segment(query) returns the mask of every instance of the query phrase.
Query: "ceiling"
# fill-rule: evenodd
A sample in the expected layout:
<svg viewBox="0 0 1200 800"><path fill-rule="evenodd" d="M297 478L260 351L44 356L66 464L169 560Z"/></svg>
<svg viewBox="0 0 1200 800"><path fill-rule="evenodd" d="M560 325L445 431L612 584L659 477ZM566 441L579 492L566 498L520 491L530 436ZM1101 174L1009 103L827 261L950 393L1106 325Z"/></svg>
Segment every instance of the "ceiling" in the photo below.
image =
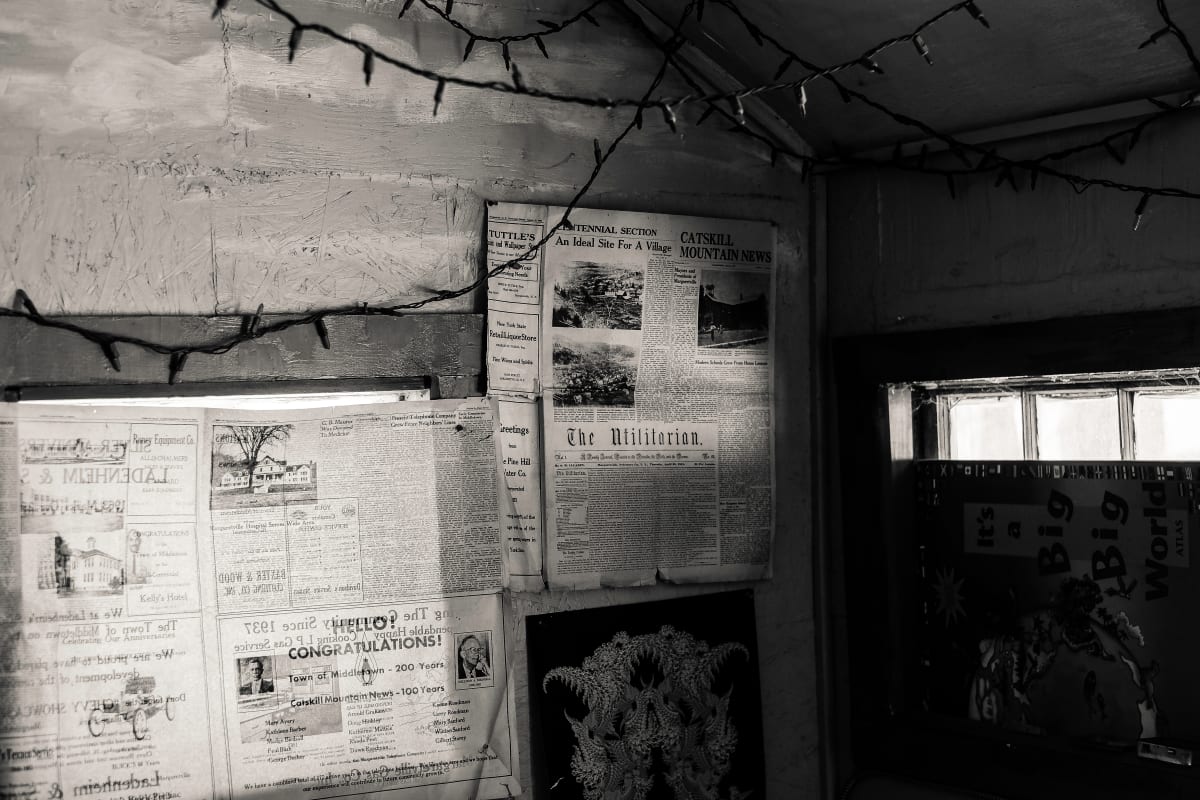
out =
<svg viewBox="0 0 1200 800"><path fill-rule="evenodd" d="M927 64L911 42L902 42L874 57L884 74L854 67L839 74L845 85L898 112L926 123L943 133L967 134L1051 116L1113 106L1148 97L1184 97L1200 88L1200 80L1179 40L1169 35L1142 49L1137 47L1165 25L1154 0L975 0L991 27L984 27L964 9L951 14L923 32L933 64ZM951 0L737 0L737 6L765 32L811 63L829 65L856 59L882 41L911 33L925 21L956 4ZM773 92L767 101L820 153L853 153L929 139L928 133L900 123L859 101L844 102L838 89L821 79L807 89L807 115L802 117L791 91ZM708 0L700 29L691 29L689 39L744 85L770 84L785 57L767 41L760 46L728 10ZM1200 1L1164 0L1172 21L1200 48ZM676 18L685 0L641 0L646 9L662 19ZM1148 102L1106 111L1110 119L1154 110ZM807 73L794 63L780 80L797 80ZM1055 128L1072 125L1069 117Z"/></svg>

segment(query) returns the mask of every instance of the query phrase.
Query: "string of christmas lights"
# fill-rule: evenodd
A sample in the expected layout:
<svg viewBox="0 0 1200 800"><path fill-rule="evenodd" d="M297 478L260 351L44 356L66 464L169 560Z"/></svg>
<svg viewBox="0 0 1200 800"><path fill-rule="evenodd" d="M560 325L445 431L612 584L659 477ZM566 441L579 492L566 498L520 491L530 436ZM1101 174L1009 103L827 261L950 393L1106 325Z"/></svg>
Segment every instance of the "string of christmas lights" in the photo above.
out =
<svg viewBox="0 0 1200 800"><path fill-rule="evenodd" d="M875 74L884 73L875 58L889 48L910 42L925 61L932 65L931 51L923 37L924 32L952 14L964 11L987 29L991 25L974 0L956 3L925 20L910 32L885 40L853 59L824 68L807 61L762 30L731 0L713 0L713 4L729 10L760 47L769 42L785 55L771 83L722 92L703 92L698 82L676 61L673 66L695 93L657 101L667 124L675 131L678 107L690 103L703 103L706 107L696 124L702 124L715 111L742 129L735 132L749 135L766 145L772 166L783 154L800 163L802 181L816 167L840 168L848 165L886 167L943 175L952 196L956 193L955 177L995 171L997 187L1006 183L1019 192L1016 174L1022 170L1029 173L1030 188L1035 188L1039 174L1063 180L1078 192L1094 186L1142 194L1134 220L1136 230L1150 194L1196 200L1200 194L1173 187L1149 187L1101 179L1092 179L1041 166L1095 149L1104 149L1118 164L1123 164L1145 129L1191 105L1191 99L1180 106L1169 106L1150 99L1158 110L1131 127L1078 146L1017 161L1000 157L995 151L961 141L911 117L896 112L833 79L839 73L852 68L864 68ZM913 127L941 143L964 162L964 169L927 168L925 151L916 159L904 160L898 153L887 161L846 157L818 158L783 147L769 135L747 130L743 99L774 91L791 90L803 115L807 112L807 85L818 79L830 80L846 102L858 100L887 115L900 124ZM1183 31L1172 21L1165 0L1157 0L1157 7L1165 26L1140 45L1139 50L1169 34L1180 42L1195 70L1200 76L1200 61ZM421 3L470 37L469 41L491 39L450 18L448 5L446 12L428 0ZM809 71L800 79L780 83L780 78L796 63ZM731 103L732 114L717 106L719 100ZM979 157L973 165L964 153L968 151ZM697 19L703 18L703 2L699 3ZM642 19L635 13L626 14L637 23ZM522 37L497 37L491 40L515 40ZM632 12L625 3L618 4L628 12Z"/></svg>
<svg viewBox="0 0 1200 800"><path fill-rule="evenodd" d="M611 110L619 107L642 106L641 101L631 98L617 99L566 94L528 86L524 82L517 64L511 60L507 46L503 50L506 69L510 74L510 81L491 80L485 81L466 78L425 68L383 52L363 41L342 33L321 23L305 22L275 0L253 0L259 5L279 15L291 25L288 43L288 63L294 61L302 43L304 33L310 31L359 50L362 55L362 70L365 84L369 86L378 61L435 84L433 114L436 115L448 86L484 90L558 102ZM221 13L229 0L217 0L216 12Z"/></svg>
<svg viewBox="0 0 1200 800"><path fill-rule="evenodd" d="M699 125L718 110L717 102L728 102L730 111L721 115L733 121L737 132L748 135L766 145L772 165L784 154L800 164L802 181L817 167L869 166L884 167L943 176L952 195L956 195L956 177L995 171L997 186L1007 183L1018 191L1017 173L1028 172L1033 187L1039 175L1065 181L1077 191L1098 187L1153 196L1200 199L1200 193L1176 187L1151 187L1077 175L1049 167L1044 163L1101 147L1121 163L1144 129L1179 108L1163 107L1130 130L1062 152L1018 160L1004 158L991 149L964 142L910 116L898 112L835 79L836 74L855 67L882 74L875 57L887 49L910 42L925 61L933 63L923 33L954 13L965 12L988 29L990 24L974 0L963 0L938 12L908 32L880 42L855 58L824 68L805 59L759 27L731 0L712 0L712 4L730 11L760 47L769 44L785 56L771 83L719 92L701 92L698 82L687 80L694 93L645 101L640 99L583 96L545 91L526 85L507 48L508 43L538 36L532 32L499 37L482 34L450 16L454 0L444 10L428 0L421 0L422 5L469 37L464 59L477 41L501 42L505 69L512 73L512 83L466 79L425 69L394 58L357 39L343 35L317 23L305 23L281 6L278 0L254 0L258 4L280 13L293 27L289 43L289 58L294 58L303 31L314 30L364 52L363 72L368 85L376 59L436 82L434 114L441 103L447 84L523 95L558 102L605 108L636 107L639 121L649 107L658 107L666 124L675 132L680 108L691 103L707 106L695 124ZM833 158L815 157L781 145L770 136L748 130L744 99L783 90L792 92L802 113L807 113L807 86L818 78L832 82L845 102L858 101L942 144L963 162L963 169L929 167L923 154L914 160L898 156L885 160L840 155ZM1200 66L1184 32L1173 23L1163 0L1157 2L1166 26L1142 46L1169 34L1181 41L1199 74ZM558 32L582 18L599 25L590 13L602 2L614 2L630 11L623 0L598 0L559 24L541 21L548 31ZM787 82L778 80L795 63L809 71L805 76ZM1124 135L1129 135L1123 154L1116 143ZM698 2L697 20L702 19L704 2ZM416 0L405 0L401 17ZM539 48L547 58L548 52L539 38ZM676 62L673 66L682 75L686 70ZM979 158L974 163L967 154Z"/></svg>
<svg viewBox="0 0 1200 800"><path fill-rule="evenodd" d="M776 40L755 23L730 0L712 0L714 4L732 11L745 30L760 47L769 42L781 49L785 56L775 74L773 82L713 95L679 98L676 103L727 99L738 100L770 92L785 90L792 92L803 114L807 111L807 85L819 79L829 79L848 69L861 68L875 74L884 74L876 58L891 47L910 42L928 64L933 65L929 47L922 36L927 30L951 15L964 11L986 28L991 25L973 0L965 0L948 7L922 22L910 32L884 40L855 58L830 66L821 67L802 58L798 54L779 45ZM778 81L794 63L801 65L810 72L802 78L784 82Z"/></svg>
<svg viewBox="0 0 1200 800"><path fill-rule="evenodd" d="M0 310L0 316L20 316L40 326L68 331L97 344L113 370L121 371L119 344L168 356L168 382L174 384L191 354L221 354L254 339L296 327L312 325L325 349L331 347L325 319L354 315L402 315L417 308L475 292L491 278L533 258L558 230L570 227L569 216L592 187L604 165L633 130L642 127L645 112L657 109L673 132L677 129L679 109L690 104L704 106L696 125L715 115L730 123L730 131L756 139L767 147L772 165L783 155L799 163L802 181L815 170L855 166L893 169L943 176L953 197L958 177L996 172L996 187L1006 183L1019 192L1016 176L1026 171L1033 189L1039 175L1067 182L1078 193L1094 187L1140 194L1133 229L1138 230L1151 197L1200 198L1200 193L1174 187L1140 185L1073 174L1047 164L1092 149L1102 149L1121 164L1148 126L1192 106L1194 97L1178 107L1153 101L1157 110L1134 125L1092 142L1030 158L1010 159L989 148L964 141L893 109L838 81L838 74L854 68L882 74L875 57L889 48L908 42L931 65L933 56L922 34L952 13L965 12L986 28L990 24L974 0L960 1L929 18L909 32L880 42L855 58L827 67L809 62L757 25L731 0L709 0L732 14L759 46L770 45L784 57L771 83L714 92L704 90L700 81L676 57L688 19L702 20L706 0L691 0L668 37L656 36L625 0L596 0L558 23L538 19L543 30L498 36L480 33L452 17L453 0L442 8L427 0L419 0L422 6L468 37L464 62L478 42L497 44L510 81L478 81L423 68L381 52L367 43L318 23L303 21L275 0L253 1L280 16L291 26L288 45L289 61L295 59L305 32L318 33L362 52L364 80L369 86L377 61L434 83L434 116L449 85L605 109L634 108L632 119L605 148L594 139L594 165L590 175L570 201L560 222L520 255L483 272L466 285L403 304L373 307L363 304L317 311L262 324L263 307L244 317L240 331L204 345L169 345L131 336L105 332L41 314L26 293L18 289L16 307ZM860 102L942 144L964 164L961 168L928 165L926 147L916 156L903 157L898 147L891 159L872 159L842 154L824 158L794 151L768 134L754 130L744 108L743 100L773 92L789 91L803 114L808 112L807 86L817 79L831 82L845 102ZM599 26L592 12L605 3L616 5L663 54L662 65L642 97L607 98L546 91L525 82L508 48L511 44L532 40L543 57L550 58L544 39L583 20ZM1143 48L1169 36L1179 42L1198 77L1200 62L1185 33L1174 23L1164 0L1156 0L1164 26L1139 46ZM680 75L692 92L667 98L654 96L669 68ZM802 77L780 81L795 64L807 71ZM214 17L225 11L229 0L214 0ZM403 17L416 0L405 0L398 16Z"/></svg>
<svg viewBox="0 0 1200 800"><path fill-rule="evenodd" d="M1110 134L1096 141L1031 158L1012 159L1001 156L995 149L966 142L910 116L895 111L861 92L848 88L829 72L807 62L773 37L763 32L730 0L712 0L718 5L730 11L760 44L769 43L785 56L776 77L794 63L799 63L836 87L845 102L858 101L886 115L900 124L915 128L929 138L939 142L963 163L963 168L933 167L927 164L928 151L925 147L916 158L901 157L899 146L891 158L886 160L840 155L819 165L814 158L802 161L801 179L815 166L859 166L890 169L943 176L952 199L957 197L957 177L986 173L996 173L995 188L1007 183L1015 191L1020 191L1017 174L1028 173L1031 189L1035 188L1039 175L1066 182L1078 194L1094 187L1140 195L1134 210L1133 230L1139 230L1151 197L1171 197L1183 199L1200 199L1200 192L1174 187L1133 184L1105 178L1090 178L1051 167L1046 163L1094 149L1102 149L1121 165L1146 128L1173 114L1193 106L1196 95L1175 106L1149 99L1158 110L1130 128ZM1139 49L1169 34L1180 41L1195 71L1200 76L1200 63L1186 35L1172 20L1164 0L1158 0L1158 8L1165 25ZM804 160L803 155L794 153L763 136L756 135L769 146L772 164L781 153ZM897 39L911 41L925 60L932 63L927 46L919 34ZM976 7L969 9L961 7L986 26L991 27ZM796 92L802 112L807 100L802 92ZM979 157L974 163L969 156Z"/></svg>
<svg viewBox="0 0 1200 800"><path fill-rule="evenodd" d="M642 125L641 108L637 112L605 148L594 138L594 161L590 174L565 207L561 218L522 253L487 270L468 284L449 290L440 290L424 298L407 303L373 307L365 303L344 307L320 310L263 324L262 319L264 308L261 303L254 314L242 316L241 330L204 345L169 345L140 337L103 331L71 322L67 319L45 316L37 308L27 293L20 289L15 292L15 307L11 309L0 308L0 316L21 317L42 327L71 332L96 344L112 369L121 372L120 345L134 347L168 357L168 384L174 385L192 354L218 355L226 353L247 342L296 327L312 326L324 349L332 349L326 320L334 317L371 315L399 316L430 304L466 295L486 285L488 280L534 258L543 245L561 230L574 228L569 218L595 183L605 165L614 155L626 137ZM643 108L650 105L652 96L666 76L676 49L684 43L679 33L701 0L691 0L681 14L671 36L673 47L664 47L661 65L643 94Z"/></svg>
<svg viewBox="0 0 1200 800"><path fill-rule="evenodd" d="M452 17L453 0L443 10L428 0L419 1L444 22L469 37L462 57L465 62L478 42L499 43L506 72L512 73L512 82L478 80L430 70L391 55L366 42L319 23L302 20L276 0L253 0L260 6L280 15L291 27L288 46L290 63L296 56L306 32L311 30L362 52L364 81L369 86L377 61L436 83L439 98L447 86L487 90L568 104L609 109L658 107L667 120L674 120L679 107L699 103L728 102L739 118L744 117L744 100L768 92L787 91L795 93L803 109L806 103L806 87L809 83L854 68L864 68L875 73L883 73L875 59L883 52L902 43L913 43L930 64L929 51L922 34L947 17L964 10L985 26L991 27L973 0L963 0L937 13L909 32L883 41L850 60L822 68L791 54L771 83L718 92L656 98L650 101L632 97L601 97L549 91L530 86L522 81L508 48L511 43L532 39L544 57L550 58L543 39L583 19L600 26L591 12L601 5L611 3L628 8L624 0L598 0L559 23L541 20L544 31L498 36L481 33ZM779 44L751 21L729 0L711 0L715 4L734 10L739 20L760 46L767 42ZM781 82L777 80L790 64L803 63L811 72L802 78ZM224 10L230 0L216 0L214 16ZM416 0L405 0L398 16L403 17ZM696 18L702 19L703 2Z"/></svg>
<svg viewBox="0 0 1200 800"><path fill-rule="evenodd" d="M1174 23L1165 0L1156 0L1157 10L1164 23L1164 27L1155 32L1147 40L1140 44L1138 49L1142 49L1156 42L1163 37L1169 35L1174 37L1184 50L1195 72L1200 76L1200 59L1194 49L1185 33Z"/></svg>
<svg viewBox="0 0 1200 800"><path fill-rule="evenodd" d="M599 23L592 13L601 6L607 4L611 0L596 0L576 13L558 22L542 19L537 22L542 26L540 30L499 36L479 33L451 16L454 0L447 0L444 9L427 0L420 0L420 4L442 19L448 24L468 36L468 42L464 50L463 61L467 61L477 42L500 44L502 55L507 65L509 61L508 48L511 44L532 40L545 58L549 58L549 53L545 45L545 39L564 30L581 21L586 21L599 28ZM405 0L397 18L403 18L415 0Z"/></svg>
<svg viewBox="0 0 1200 800"><path fill-rule="evenodd" d="M1121 165L1147 128L1192 106L1193 98L1176 107L1150 100L1159 109L1132 126L1109 134L1099 140L1021 160L1003 159L993 150L963 142L911 117L895 112L864 94L844 86L834 78L837 72L860 64L875 72L882 72L874 62L874 56L888 47L911 41L924 56L929 55L920 33L953 12L965 10L985 27L991 26L975 3L961 3L946 9L920 24L914 31L881 43L865 53L863 57L830 67L822 68L803 59L756 26L729 0L713 0L715 4L732 11L759 44L770 43L785 56L775 75L776 80L796 63L811 71L803 80L789 84L776 83L756 88L765 90L794 85L798 104L803 112L806 103L804 86L813 79L823 78L832 82L847 103L857 99L886 114L902 124L916 127L928 136L940 141L964 163L963 168L939 168L926 165L927 147L915 158L903 158L898 147L892 158L886 161L842 155L825 159L794 152L766 135L749 130L739 118L730 131L750 136L768 147L771 164L775 164L779 156L786 155L800 163L802 181L817 167L837 169L848 165L895 169L943 176L952 197L957 195L955 178L990 172L997 173L995 187L1008 183L1015 191L1021 191L1016 179L1019 169L1028 172L1031 190L1041 174L1067 182L1077 193L1096 187L1141 194L1135 212L1134 230L1139 229L1150 195L1200 200L1200 193L1173 187L1154 187L1075 175L1045 166L1046 162L1061 160L1094 149L1103 149ZM714 103L727 95L700 95L709 105L697 124L715 112L729 119L733 117ZM1164 19L1171 33L1181 40L1190 56L1192 52L1186 37L1165 12L1164 0L1159 0ZM682 65L675 63L676 70L694 87L699 86ZM980 156L977 162L970 161L964 151ZM1200 75L1200 62L1193 61L1194 68ZM630 18L637 24L640 17L633 13ZM751 88L747 95L760 92Z"/></svg>

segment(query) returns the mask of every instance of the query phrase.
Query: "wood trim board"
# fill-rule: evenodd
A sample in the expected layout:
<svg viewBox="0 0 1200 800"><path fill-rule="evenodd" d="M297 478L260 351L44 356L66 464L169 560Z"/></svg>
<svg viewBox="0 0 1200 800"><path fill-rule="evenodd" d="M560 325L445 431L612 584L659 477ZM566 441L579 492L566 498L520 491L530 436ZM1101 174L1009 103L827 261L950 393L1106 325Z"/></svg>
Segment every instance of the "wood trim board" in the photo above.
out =
<svg viewBox="0 0 1200 800"><path fill-rule="evenodd" d="M380 381L408 380L404 387L428 386L437 397L463 397L483 394L483 314L419 314L399 317L368 315L332 317L325 320L331 348L324 350L315 329L305 325L247 342L221 355L193 354L172 387L168 385L168 357L129 346L120 347L120 372L113 369L98 346L71 332L40 326L21 317L0 317L0 385L11 400L32 390L56 387L135 388L150 394L196 394L216 386L238 384L238 392L271 390L271 385L286 382L306 391L376 388ZM129 316L125 317L66 317L73 323L169 344L204 344L241 329L242 316ZM264 315L264 325L280 318Z"/></svg>

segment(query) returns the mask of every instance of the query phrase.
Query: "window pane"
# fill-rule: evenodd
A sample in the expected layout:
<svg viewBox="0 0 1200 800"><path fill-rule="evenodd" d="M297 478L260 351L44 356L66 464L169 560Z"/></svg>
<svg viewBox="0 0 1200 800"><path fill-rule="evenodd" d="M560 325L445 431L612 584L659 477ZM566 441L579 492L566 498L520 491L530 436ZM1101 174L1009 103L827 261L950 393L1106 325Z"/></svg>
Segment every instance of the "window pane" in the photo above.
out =
<svg viewBox="0 0 1200 800"><path fill-rule="evenodd" d="M984 459L1017 460L1023 459L1021 402L1017 395L951 398L949 411L950 459L971 460Z"/></svg>
<svg viewBox="0 0 1200 800"><path fill-rule="evenodd" d="M1152 393L1135 393L1133 403L1135 458L1142 460L1189 460L1200 459L1200 393L1194 392L1180 393Z"/></svg>
<svg viewBox="0 0 1200 800"><path fill-rule="evenodd" d="M1042 460L1117 460L1121 459L1119 411L1116 392L1101 396L1037 395L1034 399L1037 417L1038 457Z"/></svg>

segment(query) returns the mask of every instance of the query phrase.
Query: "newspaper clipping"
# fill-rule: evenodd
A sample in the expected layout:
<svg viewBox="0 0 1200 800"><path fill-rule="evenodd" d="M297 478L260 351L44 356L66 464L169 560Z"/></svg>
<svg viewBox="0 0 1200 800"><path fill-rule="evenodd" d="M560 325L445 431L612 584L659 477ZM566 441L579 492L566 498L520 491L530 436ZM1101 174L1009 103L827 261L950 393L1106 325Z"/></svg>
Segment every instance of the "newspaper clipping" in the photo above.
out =
<svg viewBox="0 0 1200 800"><path fill-rule="evenodd" d="M221 619L221 652L226 659L224 700L233 794L242 795L288 790L316 798L444 784L462 784L461 797L474 796L474 786L483 779L511 781L515 752L510 732L512 707L505 701L506 682L499 595L491 594L378 606L364 606L285 614L229 616Z"/></svg>
<svg viewBox="0 0 1200 800"><path fill-rule="evenodd" d="M140 800L213 797L215 753L208 720L199 574L197 570L197 487L202 435L200 417L189 412L120 409L32 410L18 406L1 412L0 443L6 511L0 522L9 580L4 595L4 647L0 670L3 722L0 726L0 792L6 797L52 800L88 797Z"/></svg>
<svg viewBox="0 0 1200 800"><path fill-rule="evenodd" d="M770 576L773 495L772 406L775 231L769 223L576 209L560 228L562 209L497 203L489 218L490 267L521 254L530 244L551 235L534 260L493 278L489 296L489 381L492 394L507 399L537 397L543 416L543 544L547 579L552 587L575 588L647 584L660 578L680 582L765 578Z"/></svg>
<svg viewBox="0 0 1200 800"><path fill-rule="evenodd" d="M270 412L47 407L4 411L0 421L0 535L4 555L3 610L5 647L0 673L5 722L0 729L0 794L32 800L172 800L269 792L274 796L332 797L389 791L403 797L507 797L520 792L500 590L505 575L501 556L494 405L486 399Z"/></svg>

